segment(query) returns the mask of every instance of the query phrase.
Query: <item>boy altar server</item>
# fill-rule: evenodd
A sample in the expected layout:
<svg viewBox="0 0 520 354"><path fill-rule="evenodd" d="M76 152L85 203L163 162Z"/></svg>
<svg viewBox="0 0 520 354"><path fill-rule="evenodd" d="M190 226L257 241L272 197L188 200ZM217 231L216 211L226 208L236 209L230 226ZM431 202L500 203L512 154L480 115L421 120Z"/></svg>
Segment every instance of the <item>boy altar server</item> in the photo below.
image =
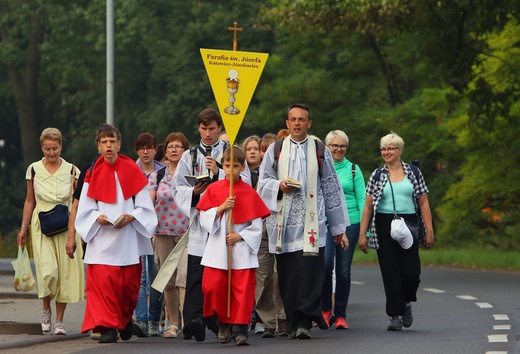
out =
<svg viewBox="0 0 520 354"><path fill-rule="evenodd" d="M133 334L132 315L137 302L141 276L140 255L152 253L152 246L150 240L157 225L157 216L147 188L148 181L134 161L126 156L118 154L121 147L121 135L115 127L105 124L97 133L96 139L99 152L101 156L86 175L79 203L75 225L78 232L88 245L84 261L87 265L86 295L87 299L82 329L83 334L91 330L97 333L102 333L99 343L112 343L117 341L117 330L122 340L129 340Z"/></svg>
<svg viewBox="0 0 520 354"><path fill-rule="evenodd" d="M200 215L201 226L209 233L207 244L201 263L204 267L202 282L202 290L204 295L203 314L206 318L217 314L219 329L218 338L220 343L226 343L233 337L237 346L249 345L247 338L248 327L251 317L251 311L254 305L256 272L258 265L257 255L261 240L262 228L262 220L271 214L260 197L252 187L240 179L240 174L245 168L245 154L239 147L232 147L234 151L233 171L231 175L230 148L226 149L223 156L223 167L226 178L210 185L197 205ZM227 316L228 256L228 246L232 247L231 306L229 319ZM232 230L227 230L231 209L233 223ZM233 197L229 196L230 180L233 181Z"/></svg>

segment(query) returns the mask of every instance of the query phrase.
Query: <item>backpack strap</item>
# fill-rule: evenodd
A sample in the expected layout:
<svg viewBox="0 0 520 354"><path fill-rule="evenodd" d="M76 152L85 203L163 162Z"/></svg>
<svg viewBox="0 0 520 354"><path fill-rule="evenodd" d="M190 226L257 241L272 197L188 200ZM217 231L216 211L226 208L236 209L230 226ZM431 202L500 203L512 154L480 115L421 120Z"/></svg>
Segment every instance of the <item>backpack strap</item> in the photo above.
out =
<svg viewBox="0 0 520 354"><path fill-rule="evenodd" d="M419 167L415 165L411 164L409 165L417 180L418 182L419 178Z"/></svg>
<svg viewBox="0 0 520 354"><path fill-rule="evenodd" d="M197 162L197 147L200 145L195 145L190 148L190 153L192 161L192 175L195 175L195 171L198 170L200 170L199 166Z"/></svg>
<svg viewBox="0 0 520 354"><path fill-rule="evenodd" d="M164 178L166 169L167 166L165 166L163 167L157 171L157 180L156 182L157 186L159 185L160 181Z"/></svg>
<svg viewBox="0 0 520 354"><path fill-rule="evenodd" d="M317 158L319 175L320 179L322 175L322 168L323 162L325 159L325 144L319 140L318 139L314 139L316 146Z"/></svg>
<svg viewBox="0 0 520 354"><path fill-rule="evenodd" d="M356 168L356 164L354 163L352 163L352 174L353 184L353 188L354 196L356 195L355 184Z"/></svg>
<svg viewBox="0 0 520 354"><path fill-rule="evenodd" d="M278 164L279 158L281 151L284 139L277 139L274 144L274 148L273 152L274 156L273 164L272 166L275 171L277 171Z"/></svg>

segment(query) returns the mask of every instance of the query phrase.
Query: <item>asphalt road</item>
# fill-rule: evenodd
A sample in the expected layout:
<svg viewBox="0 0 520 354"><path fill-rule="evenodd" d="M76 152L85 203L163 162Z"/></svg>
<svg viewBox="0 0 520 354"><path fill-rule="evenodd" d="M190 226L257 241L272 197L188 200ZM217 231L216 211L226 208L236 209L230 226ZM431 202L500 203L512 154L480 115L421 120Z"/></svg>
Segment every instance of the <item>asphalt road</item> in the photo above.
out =
<svg viewBox="0 0 520 354"><path fill-rule="evenodd" d="M263 339L251 332L249 347L236 347L231 343L224 345L218 344L214 335L209 331L205 342L185 341L181 339L149 338L133 338L129 341L112 344L100 344L87 338L9 350L13 353L98 353L102 350L111 353L225 353L233 351L247 353L382 353L390 354L423 353L502 353L520 353L520 272L495 272L434 268L423 268L421 287L418 294L418 302L413 305L414 323L412 327L401 332L386 332L388 320L384 310L384 296L381 275L377 266L354 266L353 271L353 281L347 314L348 330L331 329L323 331L316 328L312 330L313 339L305 341L290 340L286 337Z"/></svg>

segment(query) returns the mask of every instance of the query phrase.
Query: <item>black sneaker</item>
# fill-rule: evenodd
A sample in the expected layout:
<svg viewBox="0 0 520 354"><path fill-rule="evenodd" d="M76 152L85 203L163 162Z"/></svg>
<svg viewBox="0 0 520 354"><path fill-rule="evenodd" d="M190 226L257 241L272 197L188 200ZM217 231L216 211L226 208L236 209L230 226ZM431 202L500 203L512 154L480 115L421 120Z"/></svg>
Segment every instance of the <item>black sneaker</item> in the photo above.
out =
<svg viewBox="0 0 520 354"><path fill-rule="evenodd" d="M205 340L205 325L202 319L198 318L197 319L193 319L190 324L190 332L194 335L197 342L201 342Z"/></svg>
<svg viewBox="0 0 520 354"><path fill-rule="evenodd" d="M192 336L191 332L189 331L188 326L184 326L182 329L182 334L183 340L191 340Z"/></svg>
<svg viewBox="0 0 520 354"><path fill-rule="evenodd" d="M133 335L133 331L134 331L133 327L133 323L131 319L126 325L124 329L122 330L118 330L120 337L123 341L126 341L130 339Z"/></svg>
<svg viewBox="0 0 520 354"><path fill-rule="evenodd" d="M311 339L312 338L309 330L305 328L298 328L296 332L296 339L303 340Z"/></svg>
<svg viewBox="0 0 520 354"><path fill-rule="evenodd" d="M273 329L264 329L266 330L262 333L261 338L274 338L275 336L275 330Z"/></svg>
<svg viewBox="0 0 520 354"><path fill-rule="evenodd" d="M133 334L134 334L139 337L148 337L148 321L144 321L137 320L133 321Z"/></svg>
<svg viewBox="0 0 520 354"><path fill-rule="evenodd" d="M239 334L235 336L235 345L238 346L248 346L249 344L249 343L246 336L243 334Z"/></svg>
<svg viewBox="0 0 520 354"><path fill-rule="evenodd" d="M231 340L231 336L230 327L228 326L223 326L219 328L218 333L218 337L219 343L223 344L227 343Z"/></svg>
<svg viewBox="0 0 520 354"><path fill-rule="evenodd" d="M407 328L411 326L413 322L412 308L411 304L407 305L406 305L404 314L403 315L401 318L402 320L402 325Z"/></svg>
<svg viewBox="0 0 520 354"><path fill-rule="evenodd" d="M287 336L287 323L285 319L278 319L277 322L277 331L279 336Z"/></svg>
<svg viewBox="0 0 520 354"><path fill-rule="evenodd" d="M100 337L98 342L101 343L116 343L117 341L117 330L115 329L109 328L108 327Z"/></svg>
<svg viewBox="0 0 520 354"><path fill-rule="evenodd" d="M389 318L390 319L390 323L387 328L388 331L401 331L402 329L403 324L400 316L394 316Z"/></svg>

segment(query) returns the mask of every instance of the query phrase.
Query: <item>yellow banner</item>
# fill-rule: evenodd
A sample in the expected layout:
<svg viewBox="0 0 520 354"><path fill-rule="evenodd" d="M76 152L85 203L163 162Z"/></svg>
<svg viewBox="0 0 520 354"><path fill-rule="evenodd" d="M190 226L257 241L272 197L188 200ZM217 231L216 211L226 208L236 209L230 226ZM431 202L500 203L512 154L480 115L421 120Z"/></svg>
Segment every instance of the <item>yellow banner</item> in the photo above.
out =
<svg viewBox="0 0 520 354"><path fill-rule="evenodd" d="M234 143L239 130L265 65L268 58L268 53L262 53L220 50L214 49L202 49L201 47L200 51L220 113L221 113L225 129L231 144Z"/></svg>

